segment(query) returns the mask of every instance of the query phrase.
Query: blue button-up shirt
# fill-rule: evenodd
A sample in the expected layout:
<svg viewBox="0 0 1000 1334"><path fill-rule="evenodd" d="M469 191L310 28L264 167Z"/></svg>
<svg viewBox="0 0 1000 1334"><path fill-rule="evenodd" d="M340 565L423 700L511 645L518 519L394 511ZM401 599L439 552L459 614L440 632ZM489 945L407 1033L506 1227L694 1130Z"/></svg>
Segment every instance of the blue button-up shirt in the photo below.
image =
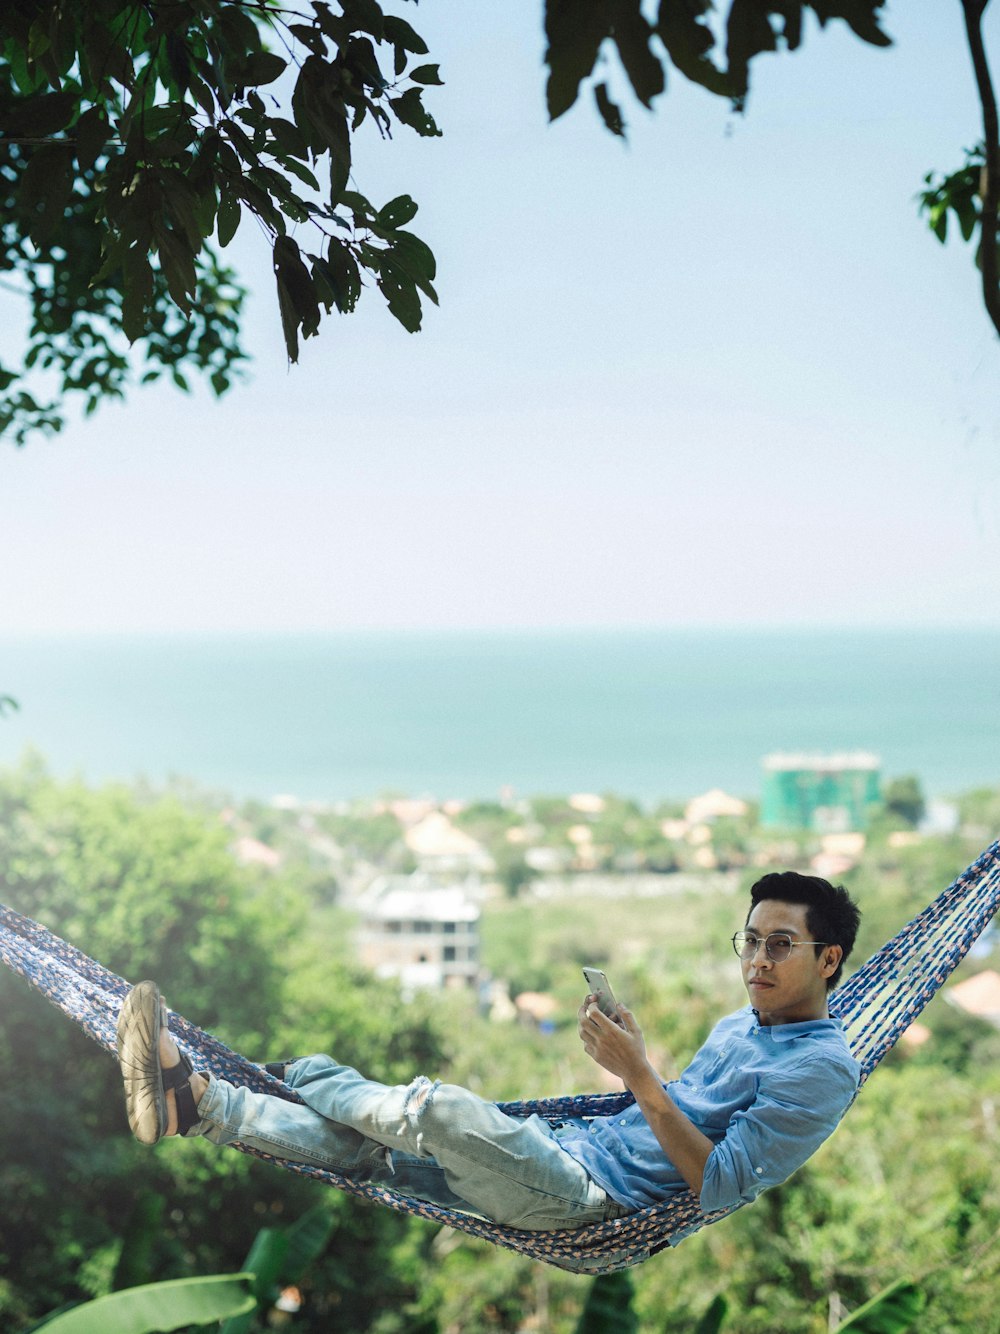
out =
<svg viewBox="0 0 1000 1334"><path fill-rule="evenodd" d="M714 1145L705 1166L700 1205L704 1213L730 1209L755 1198L766 1187L784 1181L831 1134L857 1092L860 1068L851 1055L839 1020L825 1019L769 1026L760 1026L756 1012L749 1006L720 1021L681 1076L663 1086L673 1102ZM618 1114L564 1127L559 1135L561 1146L581 1163L614 1200L632 1210L656 1203L689 1188L661 1147L636 1104Z"/></svg>

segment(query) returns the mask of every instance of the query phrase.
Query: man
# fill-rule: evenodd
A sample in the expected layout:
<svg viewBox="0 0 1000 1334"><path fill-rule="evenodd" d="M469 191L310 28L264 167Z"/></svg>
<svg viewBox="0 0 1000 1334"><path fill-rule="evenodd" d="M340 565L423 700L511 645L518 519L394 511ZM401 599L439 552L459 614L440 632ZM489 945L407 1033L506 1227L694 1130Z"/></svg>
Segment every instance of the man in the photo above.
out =
<svg viewBox="0 0 1000 1334"><path fill-rule="evenodd" d="M503 1224L536 1230L577 1227L626 1214L691 1188L706 1214L735 1207L789 1176L830 1135L856 1093L859 1074L838 1021L830 1018L826 1001L854 944L860 913L846 891L814 876L788 872L766 875L753 886L745 929L732 937L751 1004L720 1022L679 1079L664 1084L647 1060L642 1033L631 1012L619 1005L616 1020L602 1014L592 994L579 1009L578 1028L585 1050L598 1064L624 1081L636 1103L617 1115L550 1125L538 1117L514 1118L462 1088L418 1077L409 1086L385 1087L322 1055L268 1067L303 1099L303 1106L193 1072L165 1027L165 1007L153 982L139 983L123 1004L117 1036L131 1129L144 1144L178 1133L203 1136L218 1144L239 1142L287 1159L318 1165L442 1205L473 1212Z"/></svg>

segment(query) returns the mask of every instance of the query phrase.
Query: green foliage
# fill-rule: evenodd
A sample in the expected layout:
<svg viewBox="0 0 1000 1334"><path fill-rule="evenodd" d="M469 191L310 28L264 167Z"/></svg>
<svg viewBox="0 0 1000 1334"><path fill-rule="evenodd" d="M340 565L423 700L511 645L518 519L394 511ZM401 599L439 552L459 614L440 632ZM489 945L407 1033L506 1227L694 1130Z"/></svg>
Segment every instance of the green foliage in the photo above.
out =
<svg viewBox="0 0 1000 1334"><path fill-rule="evenodd" d="M244 1284L253 1275L242 1273L229 1276L206 1276L146 1285L97 1299L44 1322L42 1326L49 1334L154 1334L158 1331L172 1331L188 1326L205 1326L256 1307L256 1299L247 1292Z"/></svg>
<svg viewBox="0 0 1000 1334"><path fill-rule="evenodd" d="M913 775L896 778L887 783L883 791L883 798L886 811L909 827L915 827L924 816L926 805L919 779Z"/></svg>
<svg viewBox="0 0 1000 1334"><path fill-rule="evenodd" d="M728 1311L728 1304L725 1298L720 1293L712 1301L704 1314L693 1329L692 1334L717 1334L724 1324L726 1315Z"/></svg>
<svg viewBox="0 0 1000 1334"><path fill-rule="evenodd" d="M57 782L31 760L0 778L0 865L5 901L38 915L94 953L109 950L120 970L158 975L171 1002L262 1060L326 1050L394 1083L423 1070L498 1098L593 1089L602 1081L574 1033L582 961L603 964L644 1028L652 1060L666 1077L689 1057L717 1017L745 1000L728 937L745 916L745 887L754 875L660 877L633 896L624 876L593 893L570 881L561 897L489 900L483 913L483 949L495 975L544 983L561 1005L552 1032L487 1021L468 992L428 994L407 1005L390 983L377 983L353 962L349 920L323 897L304 899L293 858L308 855L279 820L271 831L290 867L261 877L234 864L215 814L170 796ZM550 1270L510 1252L368 1205L202 1142L168 1142L151 1152L134 1145L125 1128L118 1071L55 1010L6 970L0 972L0 1193L0 1326L16 1334L54 1306L145 1282L255 1268L284 1284L310 1260L300 1284L305 1301L294 1327L304 1334L504 1334L526 1327L573 1334L593 1285L589 1278ZM637 1328L704 1334L731 1327L743 1334L821 1334L834 1296L856 1318L900 1276L902 1253L927 1299L917 1326L923 1334L991 1327L1000 1272L995 1240L1000 1224L998 1033L935 1000L923 1017L934 1035L919 1051L899 1048L872 1078L837 1134L785 1186L628 1274ZM962 836L897 850L876 842L849 882L866 913L859 959L931 898L978 850ZM260 1230L285 1256L280 1267L243 1264ZM982 814L996 794L970 797L969 812Z"/></svg>
<svg viewBox="0 0 1000 1334"><path fill-rule="evenodd" d="M497 879L508 898L516 898L523 889L536 877L537 873L527 862L523 852L506 844L501 846L494 855Z"/></svg>
<svg viewBox="0 0 1000 1334"><path fill-rule="evenodd" d="M219 823L169 797L140 796L115 786L96 791L52 779L35 760L0 778L0 874L5 902L40 919L127 977L156 976L171 1003L236 1047L264 1060L331 1049L392 1081L442 1066L443 1046L431 1005L402 1006L397 987L373 981L353 963L340 916L302 901L277 874L263 880L236 866ZM150 1153L128 1136L118 1068L22 980L0 968L0 1189L5 1201L0 1220L0 1326L14 1334L51 1307L135 1283L238 1270L261 1225L277 1226L320 1202L315 1184L206 1144L170 1142ZM328 1190L321 1199L334 1239L305 1281L309 1310L297 1322L304 1334L324 1334L342 1319L345 1330L361 1330L407 1295L405 1285L386 1272L385 1256L411 1223Z"/></svg>
<svg viewBox="0 0 1000 1334"><path fill-rule="evenodd" d="M837 1326L833 1334L905 1334L914 1327L926 1304L924 1293L914 1284L906 1280L898 1280L857 1310L845 1321Z"/></svg>
<svg viewBox="0 0 1000 1334"><path fill-rule="evenodd" d="M398 820L387 810L376 814L359 810L350 810L342 813L325 812L317 817L318 826L328 834L351 856L377 862L389 869L410 869L411 861L403 840L403 832Z"/></svg>
<svg viewBox="0 0 1000 1334"><path fill-rule="evenodd" d="M209 242L225 248L248 215L270 240L280 313L289 360L298 359L299 338L317 334L322 312L354 310L367 275L381 291L391 312L410 332L420 328L422 296L436 303L434 255L407 227L418 209L406 194L379 208L350 186L353 136L367 118L384 139L400 124L428 137L441 133L422 104L424 86L440 82L435 65L412 65L428 48L405 20L385 14L376 0L342 0L338 13L321 0L306 4L304 14L243 0L187 0L143 8L122 0L67 6L54 0L6 5L0 23L0 204L0 265L17 279L31 314L23 366L0 368L0 425L21 445L32 431L59 429L66 397L79 394L88 413L105 397L122 397L131 375L130 343L145 354L144 383L167 374L184 390L189 369L205 376L216 394L227 391L246 357L238 344L244 291ZM56 396L41 403L28 386L34 367L56 376ZM288 229L306 224L312 239L303 250Z"/></svg>
<svg viewBox="0 0 1000 1334"><path fill-rule="evenodd" d="M961 168L948 176L941 177L930 171L923 180L927 188L918 195L920 210L927 215L928 224L941 243L947 241L949 213L953 214L965 242L970 241L978 229L981 211L980 180L985 161L985 146L981 143L965 151L965 162Z"/></svg>
<svg viewBox="0 0 1000 1334"><path fill-rule="evenodd" d="M596 1276L592 1282L575 1334L636 1334L639 1328L638 1320L632 1308L634 1285L629 1270Z"/></svg>
<svg viewBox="0 0 1000 1334"><path fill-rule="evenodd" d="M327 1206L321 1202L287 1228L263 1228L257 1234L242 1268L252 1276L251 1290L256 1305L227 1319L218 1334L248 1334L252 1329L260 1328L253 1312L272 1308L282 1287L301 1281L303 1274L320 1256L326 1247L334 1228L333 1215Z"/></svg>

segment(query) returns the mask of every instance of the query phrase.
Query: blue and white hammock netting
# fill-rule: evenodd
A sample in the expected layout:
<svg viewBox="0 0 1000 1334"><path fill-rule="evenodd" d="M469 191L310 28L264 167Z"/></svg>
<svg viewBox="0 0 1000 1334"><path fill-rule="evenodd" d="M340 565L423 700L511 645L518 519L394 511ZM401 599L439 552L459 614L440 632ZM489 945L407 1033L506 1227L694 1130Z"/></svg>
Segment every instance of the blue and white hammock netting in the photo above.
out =
<svg viewBox="0 0 1000 1334"><path fill-rule="evenodd" d="M833 993L829 1010L844 1023L853 1053L862 1066L862 1084L968 952L1000 907L1000 844L999 840ZM245 1147L246 1152L396 1210L454 1228L556 1266L580 1272L608 1272L638 1263L705 1223L716 1221L725 1214L703 1215L691 1191L625 1217L587 1227L539 1233L510 1228L470 1214L439 1207L320 1168L278 1160ZM115 1054L117 1016L129 984L36 922L0 904L0 959L47 997L108 1052ZM175 1012L169 1026L194 1065L234 1084L298 1102L297 1095L263 1070ZM499 1104L508 1114L522 1116L537 1114L549 1120L613 1114L633 1100L625 1093L556 1097Z"/></svg>

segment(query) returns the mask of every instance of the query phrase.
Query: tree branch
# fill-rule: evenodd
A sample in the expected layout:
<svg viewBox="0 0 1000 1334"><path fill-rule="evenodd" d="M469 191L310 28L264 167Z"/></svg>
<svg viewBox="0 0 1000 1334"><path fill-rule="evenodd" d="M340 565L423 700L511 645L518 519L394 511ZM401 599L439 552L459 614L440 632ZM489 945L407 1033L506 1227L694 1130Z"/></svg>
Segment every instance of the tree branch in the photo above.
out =
<svg viewBox="0 0 1000 1334"><path fill-rule="evenodd" d="M961 0L969 47L974 69L979 97L982 106L985 148L984 163L981 176L980 261L984 304L996 330L1000 335L1000 284L997 255L998 213L1000 209L1000 132L996 97L991 79L982 33L982 19L990 0Z"/></svg>

